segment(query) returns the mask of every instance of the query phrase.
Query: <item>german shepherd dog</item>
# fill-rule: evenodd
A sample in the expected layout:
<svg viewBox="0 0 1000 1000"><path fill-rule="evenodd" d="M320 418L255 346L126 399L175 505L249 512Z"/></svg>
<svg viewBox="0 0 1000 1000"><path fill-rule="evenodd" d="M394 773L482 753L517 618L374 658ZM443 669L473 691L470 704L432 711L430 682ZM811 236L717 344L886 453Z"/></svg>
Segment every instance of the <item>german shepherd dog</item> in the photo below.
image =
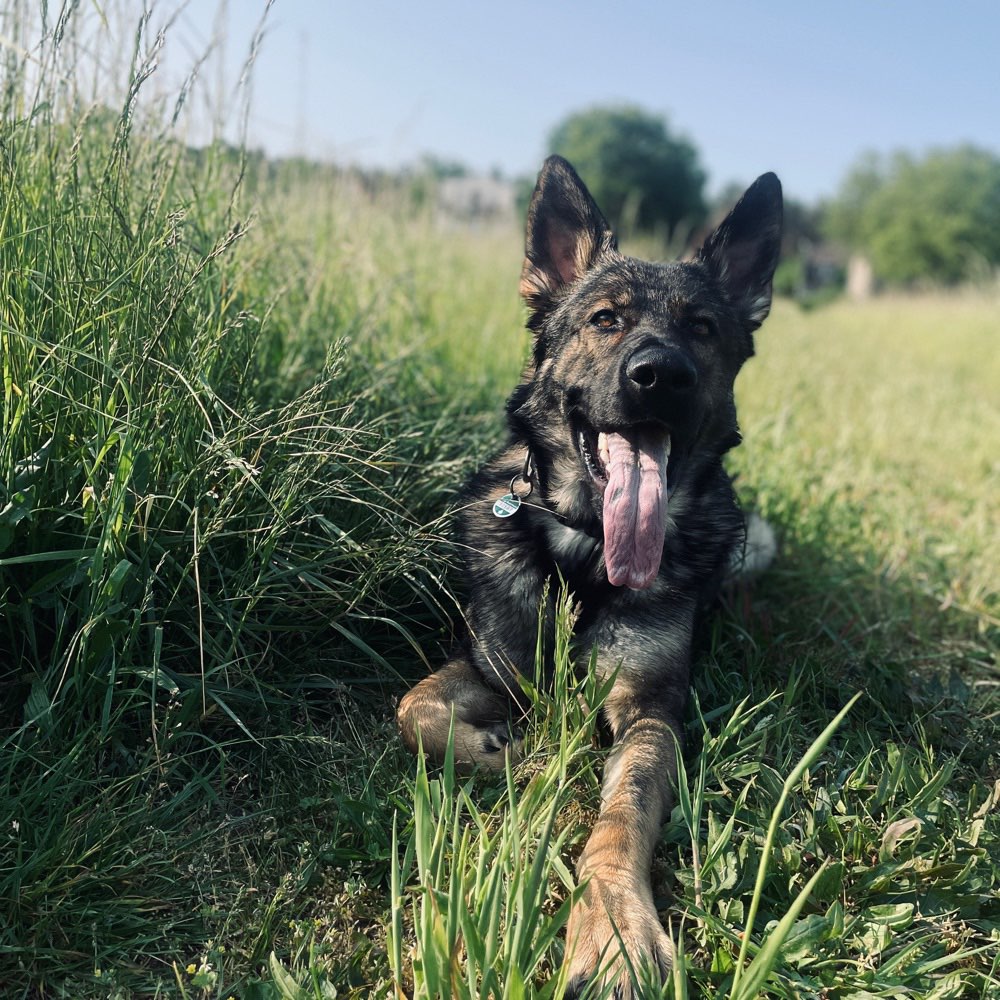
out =
<svg viewBox="0 0 1000 1000"><path fill-rule="evenodd" d="M588 982L615 983L616 998L634 996L628 964L650 963L666 976L673 949L654 908L649 868L661 825L669 815L691 665L692 638L699 613L711 604L745 538L746 525L721 459L739 441L733 387L738 371L753 352L753 335L768 313L782 227L782 187L774 174L761 175L691 260L662 264L626 257L589 192L568 162L554 155L544 163L529 207L521 288L534 338L533 357L507 404L510 441L469 483L461 524L467 563L469 637L464 650L405 695L397 718L405 743L441 761L452 730L456 762L498 769L521 748L510 714L523 709L519 675L533 676L540 602L546 599L549 630L559 575L567 582L578 612L573 634L584 656L595 649L598 673L614 680L602 711L615 741L603 775L601 812L577 864L585 889L568 922L569 996L577 996Z"/></svg>

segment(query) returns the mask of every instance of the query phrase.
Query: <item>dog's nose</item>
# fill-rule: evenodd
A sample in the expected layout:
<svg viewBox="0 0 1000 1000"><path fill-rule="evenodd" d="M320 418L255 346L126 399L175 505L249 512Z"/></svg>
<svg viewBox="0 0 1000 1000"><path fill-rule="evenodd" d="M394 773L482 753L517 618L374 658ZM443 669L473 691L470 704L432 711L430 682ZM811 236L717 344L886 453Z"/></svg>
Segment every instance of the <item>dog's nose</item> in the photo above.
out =
<svg viewBox="0 0 1000 1000"><path fill-rule="evenodd" d="M698 379L698 374L693 361L682 352L660 344L643 346L628 358L625 371L627 378L641 391L665 390L673 394L685 393L695 389Z"/></svg>

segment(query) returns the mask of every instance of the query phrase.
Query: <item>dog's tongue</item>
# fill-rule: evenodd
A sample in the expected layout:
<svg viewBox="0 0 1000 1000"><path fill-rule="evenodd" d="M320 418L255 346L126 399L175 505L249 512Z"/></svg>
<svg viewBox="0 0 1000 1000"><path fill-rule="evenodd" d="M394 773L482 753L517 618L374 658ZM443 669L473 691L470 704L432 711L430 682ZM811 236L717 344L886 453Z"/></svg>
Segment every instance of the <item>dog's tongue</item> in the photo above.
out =
<svg viewBox="0 0 1000 1000"><path fill-rule="evenodd" d="M640 589L651 586L657 575L662 555L666 523L667 491L667 466L670 450L670 435L646 429L637 429L625 434L610 432L600 434L598 444L602 460L606 466L608 481L604 494L603 514L605 542L604 555L608 578L612 585Z"/></svg>

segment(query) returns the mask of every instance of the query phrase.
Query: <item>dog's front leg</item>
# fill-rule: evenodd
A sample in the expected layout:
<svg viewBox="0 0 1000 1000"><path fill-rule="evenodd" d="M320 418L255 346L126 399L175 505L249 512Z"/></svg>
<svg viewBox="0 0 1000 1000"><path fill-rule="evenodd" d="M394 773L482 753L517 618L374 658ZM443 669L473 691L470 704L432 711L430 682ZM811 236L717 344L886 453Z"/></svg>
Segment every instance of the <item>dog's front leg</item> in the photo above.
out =
<svg viewBox="0 0 1000 1000"><path fill-rule="evenodd" d="M397 711L397 720L404 743L415 754L419 746L437 763L444 762L451 737L455 763L462 769L479 765L491 770L503 770L507 753L516 761L520 755L520 732L511 724L509 699L485 686L479 674L465 656L454 659L415 686L402 698Z"/></svg>
<svg viewBox="0 0 1000 1000"><path fill-rule="evenodd" d="M519 675L532 676L536 653L539 606L546 592L543 578L525 556L519 561L530 568L516 572L510 568L517 561L489 557L489 545L482 544L471 559L479 597L466 608L471 635L468 650L419 683L402 698L397 714L401 736L408 747L416 753L418 742L433 760L443 762L449 745L449 734L453 734L455 764L503 770L508 755L516 762L522 750L519 724L511 719L512 708L520 717L523 709ZM552 636L552 597L547 598L550 611L545 617L547 634ZM494 598L498 594L507 594L507 601L500 603Z"/></svg>
<svg viewBox="0 0 1000 1000"><path fill-rule="evenodd" d="M662 825L671 809L681 734L680 718L687 692L688 658L686 646L684 655L669 664L648 665L646 670L623 665L603 709L614 734L615 743L604 772L600 815L577 864L578 877L585 885L583 897L571 913L567 936L570 988L567 996L576 996L590 979L616 983L615 998L626 1000L634 995L629 963L636 973L647 963L665 977L672 960L672 943L662 927L654 905L650 874L653 852Z"/></svg>

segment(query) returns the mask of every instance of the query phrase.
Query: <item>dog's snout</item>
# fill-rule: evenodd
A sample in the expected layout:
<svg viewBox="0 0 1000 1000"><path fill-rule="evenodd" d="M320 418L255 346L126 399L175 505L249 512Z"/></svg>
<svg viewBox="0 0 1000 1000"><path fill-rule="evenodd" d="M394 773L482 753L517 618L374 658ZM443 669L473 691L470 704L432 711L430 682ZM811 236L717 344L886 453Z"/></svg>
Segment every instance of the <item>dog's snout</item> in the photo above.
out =
<svg viewBox="0 0 1000 1000"><path fill-rule="evenodd" d="M687 392L695 388L698 380L697 371L692 360L680 351L660 344L644 346L632 354L626 362L625 373L629 381L642 392L652 390L664 390L675 394Z"/></svg>

